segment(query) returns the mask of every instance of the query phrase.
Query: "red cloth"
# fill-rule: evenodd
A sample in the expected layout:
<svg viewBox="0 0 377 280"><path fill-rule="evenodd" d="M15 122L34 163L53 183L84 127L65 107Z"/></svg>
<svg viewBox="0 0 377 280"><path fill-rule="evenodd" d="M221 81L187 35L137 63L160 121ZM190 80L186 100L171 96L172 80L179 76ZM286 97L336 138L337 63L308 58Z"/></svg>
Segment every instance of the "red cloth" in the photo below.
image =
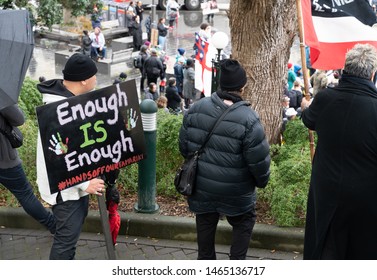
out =
<svg viewBox="0 0 377 280"><path fill-rule="evenodd" d="M111 202L108 202L108 208L110 230L114 246L116 243L117 237L119 232L121 221L120 216L117 210L118 208L118 204L113 201L109 201Z"/></svg>
<svg viewBox="0 0 377 280"><path fill-rule="evenodd" d="M369 26L376 22L376 17L370 5L364 0L356 0L343 3L345 1L335 1L325 0L315 1L305 0L301 2L302 8L304 28L305 45L310 46L310 56L312 67L316 69L327 70L340 69L344 67L345 55L355 44L360 43L364 44L367 43L374 45L377 49L377 30Z"/></svg>

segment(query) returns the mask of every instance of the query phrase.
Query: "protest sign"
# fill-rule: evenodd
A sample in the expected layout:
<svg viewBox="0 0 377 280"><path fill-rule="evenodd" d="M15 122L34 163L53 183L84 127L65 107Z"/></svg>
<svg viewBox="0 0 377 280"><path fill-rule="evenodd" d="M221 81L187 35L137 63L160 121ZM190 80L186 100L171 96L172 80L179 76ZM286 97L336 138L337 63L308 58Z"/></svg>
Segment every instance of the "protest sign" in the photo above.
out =
<svg viewBox="0 0 377 280"><path fill-rule="evenodd" d="M205 15L219 13L219 9L218 7L217 0L208 0L208 1L201 3L201 7L203 12L203 15Z"/></svg>
<svg viewBox="0 0 377 280"><path fill-rule="evenodd" d="M107 172L118 169L146 158L146 149L135 80L131 80L122 83L38 107L37 112L39 127L50 187L51 193L55 193L78 184L100 176Z"/></svg>

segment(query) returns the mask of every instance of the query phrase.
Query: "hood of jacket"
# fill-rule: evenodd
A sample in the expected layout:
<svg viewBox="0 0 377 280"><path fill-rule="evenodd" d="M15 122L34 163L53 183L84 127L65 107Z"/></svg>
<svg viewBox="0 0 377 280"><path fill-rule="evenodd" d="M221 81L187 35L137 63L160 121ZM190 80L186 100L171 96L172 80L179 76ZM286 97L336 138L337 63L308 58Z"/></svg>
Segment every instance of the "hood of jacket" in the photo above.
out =
<svg viewBox="0 0 377 280"><path fill-rule="evenodd" d="M61 79L52 79L54 80L49 80L44 82L37 85L37 89L41 92L44 104L45 103L49 103L57 101L66 98L72 97L75 95L67 89L63 84L63 80Z"/></svg>

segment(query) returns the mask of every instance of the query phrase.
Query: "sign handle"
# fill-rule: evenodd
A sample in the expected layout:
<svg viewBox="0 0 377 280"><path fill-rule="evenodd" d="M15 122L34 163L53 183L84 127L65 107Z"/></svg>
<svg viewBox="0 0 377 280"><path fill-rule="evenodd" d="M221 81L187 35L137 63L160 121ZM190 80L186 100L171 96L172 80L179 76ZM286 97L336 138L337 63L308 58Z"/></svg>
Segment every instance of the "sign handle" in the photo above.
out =
<svg viewBox="0 0 377 280"><path fill-rule="evenodd" d="M109 221L107 211L105 200L103 195L101 196L97 196L98 203L100 214L101 221L103 229L108 258L110 260L116 260L116 257L113 243L110 231Z"/></svg>

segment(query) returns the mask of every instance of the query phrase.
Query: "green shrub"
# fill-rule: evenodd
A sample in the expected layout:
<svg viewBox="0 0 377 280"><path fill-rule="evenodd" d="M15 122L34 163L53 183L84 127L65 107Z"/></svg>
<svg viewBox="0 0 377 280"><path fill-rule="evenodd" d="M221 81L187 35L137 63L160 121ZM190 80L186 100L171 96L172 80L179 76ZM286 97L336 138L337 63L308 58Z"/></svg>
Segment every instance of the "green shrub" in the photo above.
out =
<svg viewBox="0 0 377 280"><path fill-rule="evenodd" d="M23 166L27 177L34 189L36 190L37 185L36 184L36 154L37 146L38 128L35 120L28 119L22 127L20 128L24 136L24 142L22 146L18 149L19 155L23 162Z"/></svg>
<svg viewBox="0 0 377 280"><path fill-rule="evenodd" d="M293 120L288 122L286 128L284 132L284 138L286 143L291 144L301 144L305 146L308 142L309 141L308 134L308 130L304 125L300 119L295 119Z"/></svg>
<svg viewBox="0 0 377 280"><path fill-rule="evenodd" d="M156 163L157 163L156 170L156 180L158 193L162 195L174 196L178 196L173 183L176 170L184 160L180 154L178 144L179 131L182 124L183 115L178 115L168 114L162 110L159 110L157 117L157 140Z"/></svg>
<svg viewBox="0 0 377 280"><path fill-rule="evenodd" d="M38 82L27 77L24 81L21 91L19 99L19 105L20 107L24 112L27 119L31 119L36 120L36 107L42 105L42 97L36 86Z"/></svg>
<svg viewBox="0 0 377 280"><path fill-rule="evenodd" d="M132 164L122 169L121 170L117 183L119 188L124 189L125 192L126 188L129 192L133 193L137 192L138 186L138 164Z"/></svg>
<svg viewBox="0 0 377 280"><path fill-rule="evenodd" d="M270 214L275 220L277 225L282 226L303 226L305 221L306 206L308 189L310 180L311 171L310 150L308 138L308 131L300 120L293 120L288 123L284 133L285 139L285 144L280 146L276 145L271 145L271 155L272 159L271 168L271 175L269 183L265 189L258 192L259 198L267 202L270 206Z"/></svg>

